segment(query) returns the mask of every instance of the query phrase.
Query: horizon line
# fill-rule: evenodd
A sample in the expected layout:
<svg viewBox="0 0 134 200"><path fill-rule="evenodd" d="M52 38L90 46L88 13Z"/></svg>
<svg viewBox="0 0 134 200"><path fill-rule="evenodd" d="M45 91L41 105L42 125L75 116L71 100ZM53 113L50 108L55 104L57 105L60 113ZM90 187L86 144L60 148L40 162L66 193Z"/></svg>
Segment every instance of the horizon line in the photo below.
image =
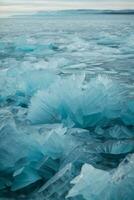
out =
<svg viewBox="0 0 134 200"><path fill-rule="evenodd" d="M31 16L38 15L40 13L45 13L45 12L49 14L57 12L61 12L66 11L66 12L73 11L71 12L83 11L87 11L92 12L91 14L99 14L99 12L101 12L100 14L112 14L113 11L113 14L134 14L134 8L122 9L123 8L117 9L112 9L104 8L106 9L98 8L77 8L79 9L73 8L69 9L63 8L65 9L56 9L44 10L46 9L37 11L25 12L18 12L9 14L5 14L1 15L0 13L0 18L8 18L18 16L18 17L21 16L27 16L27 15ZM107 12L112 12L110 13ZM98 10L98 13L97 12Z"/></svg>

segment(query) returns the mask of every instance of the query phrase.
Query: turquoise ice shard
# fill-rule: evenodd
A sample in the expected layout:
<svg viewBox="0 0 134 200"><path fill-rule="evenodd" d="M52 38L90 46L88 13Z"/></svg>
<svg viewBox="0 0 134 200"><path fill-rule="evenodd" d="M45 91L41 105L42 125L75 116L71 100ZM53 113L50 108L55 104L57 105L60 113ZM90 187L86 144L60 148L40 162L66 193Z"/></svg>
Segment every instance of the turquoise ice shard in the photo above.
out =
<svg viewBox="0 0 134 200"><path fill-rule="evenodd" d="M38 187L38 181L46 181L50 179L58 170L60 166L59 165L59 159L54 159L50 156L47 156L47 152L44 149L46 148L39 141L36 137L32 136L21 131L17 129L12 113L7 110L0 110L0 143L1 141L0 150L0 185L1 189L5 189L5 193L8 192L9 187L12 192L17 191L30 186L30 185L35 184L36 187ZM1 190L0 193L1 195Z"/></svg>
<svg viewBox="0 0 134 200"><path fill-rule="evenodd" d="M104 154L119 155L117 156L124 154L124 155L130 153L134 152L134 141L129 140L109 141L111 140L107 141L103 143L102 143L96 147L97 152L100 153Z"/></svg>
<svg viewBox="0 0 134 200"><path fill-rule="evenodd" d="M96 127L95 129L95 133L93 134L97 135L95 136L99 138L112 139L133 139L134 137L134 135L133 128L129 128L125 126L121 125L116 125L111 127L105 128L104 129L101 127Z"/></svg>
<svg viewBox="0 0 134 200"><path fill-rule="evenodd" d="M67 154L74 149L77 144L73 138L67 134L67 128L62 126L55 127L50 131L44 133L42 138L44 150L44 153L48 156L49 156L54 159L58 159L66 156L66 154Z"/></svg>
<svg viewBox="0 0 134 200"><path fill-rule="evenodd" d="M59 77L55 74L46 70L30 70L30 72L31 76L29 78L29 72L28 72L29 70L23 72L18 75L17 80L18 88L16 88L22 92L25 92L23 93L30 96L32 95L39 90L48 88L55 80L56 79Z"/></svg>
<svg viewBox="0 0 134 200"><path fill-rule="evenodd" d="M5 110L0 112L0 117L1 121L0 132L1 143L0 148L1 156L0 160L1 164L0 167L1 169L12 168L16 162L22 158L28 157L30 159L41 159L39 158L43 156L43 149L33 138L28 135L23 135L19 133L17 129L13 118L11 113L8 111ZM18 151L15 150L17 149ZM21 150L21 155L20 153ZM38 153L38 157L37 155Z"/></svg>
<svg viewBox="0 0 134 200"><path fill-rule="evenodd" d="M62 166L70 162L73 163L77 163L78 166L82 166L85 163L91 164L97 168L108 170L114 168L116 168L122 160L123 159L124 159L126 155L130 153L134 153L134 142L130 140L111 140L105 141L97 140L93 138L90 138L90 140L84 141L80 139L79 145L75 148L63 159Z"/></svg>
<svg viewBox="0 0 134 200"><path fill-rule="evenodd" d="M91 200L94 196L94 200L99 200L99 197L101 200L101 197L104 198L104 194L106 189L106 187L110 178L110 177L109 173L101 170L96 169L90 165L86 164L84 164L81 171L80 175L75 178L71 183L75 185L73 187L69 192L69 193L67 197L73 197L82 194L85 200L86 199ZM98 195L98 199L97 197ZM101 193L101 196L100 195Z"/></svg>
<svg viewBox="0 0 134 200"><path fill-rule="evenodd" d="M12 191L15 191L23 188L30 185L31 184L37 182L37 181L42 179L43 178L39 175L38 170L37 172L34 168L33 170L32 167L25 167L21 169L19 169L18 173L17 171L15 175L14 173L14 178L11 188Z"/></svg>
<svg viewBox="0 0 134 200"><path fill-rule="evenodd" d="M98 169L95 168L90 165L87 164L83 165L80 175L75 178L71 183L75 185L73 187L69 192L69 193L67 197L71 197L79 195L83 195L84 199L87 200L98 200L102 199L107 200L127 200L125 199L133 200L134 198L134 192L133 194L134 187L133 183L134 179L134 154L133 154L124 159L118 167L117 169L110 171L105 171Z"/></svg>
<svg viewBox="0 0 134 200"><path fill-rule="evenodd" d="M1 125L0 128L0 141L1 139L0 152L1 156L0 157L0 172L4 171L3 172L3 176L5 176L4 173L7 174L11 175L20 168L24 167L34 161L35 162L39 161L44 156L43 153L43 148L29 136L27 135L22 135L17 131L15 123L10 112L5 110L0 112ZM10 180L10 175L9 178Z"/></svg>
<svg viewBox="0 0 134 200"><path fill-rule="evenodd" d="M58 77L55 73L53 73L48 70L40 70L32 69L29 67L23 67L23 66L17 69L13 67L13 68L1 71L0 78L0 103L5 103L9 101L16 104L21 106L23 103L24 102L28 107L29 100L34 93L35 93L39 90L48 88ZM3 86L6 89L4 90L3 91ZM29 75L30 72L30 77Z"/></svg>
<svg viewBox="0 0 134 200"><path fill-rule="evenodd" d="M126 108L122 114L122 118L123 122L127 125L133 125L134 127L134 100L130 100L132 101L128 101L126 104Z"/></svg>
<svg viewBox="0 0 134 200"><path fill-rule="evenodd" d="M32 98L28 117L31 120L33 124L46 123L52 123L64 121L64 122L69 119L78 127L88 128L89 127L93 127L97 125L104 125L111 122L111 121L120 117L123 101L122 90L111 80L105 77L100 76L91 80L90 82L86 82L84 74L80 76L72 76L63 80L62 79L57 81L49 87L49 89L45 91L40 91Z"/></svg>
<svg viewBox="0 0 134 200"><path fill-rule="evenodd" d="M46 183L43 185L39 191L39 193L43 194L44 198L44 200L53 199L64 199L65 195L66 195L68 190L70 187L70 182L77 173L77 172L74 166L70 163L71 164L68 164L62 169Z"/></svg>

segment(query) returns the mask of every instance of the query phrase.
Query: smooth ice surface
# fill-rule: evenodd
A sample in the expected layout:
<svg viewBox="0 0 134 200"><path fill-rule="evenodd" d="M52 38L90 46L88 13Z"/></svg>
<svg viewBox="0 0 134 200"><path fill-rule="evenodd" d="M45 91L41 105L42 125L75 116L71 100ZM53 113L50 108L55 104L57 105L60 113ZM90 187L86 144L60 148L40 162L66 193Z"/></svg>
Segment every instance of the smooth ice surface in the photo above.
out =
<svg viewBox="0 0 134 200"><path fill-rule="evenodd" d="M114 14L93 14L83 11L71 11L73 12L54 13L51 15L22 16L19 18L0 19L0 200L91 200L134 200L134 195L133 193L134 155L134 71L133 67L134 63L134 36L133 32L134 28L134 15Z"/></svg>

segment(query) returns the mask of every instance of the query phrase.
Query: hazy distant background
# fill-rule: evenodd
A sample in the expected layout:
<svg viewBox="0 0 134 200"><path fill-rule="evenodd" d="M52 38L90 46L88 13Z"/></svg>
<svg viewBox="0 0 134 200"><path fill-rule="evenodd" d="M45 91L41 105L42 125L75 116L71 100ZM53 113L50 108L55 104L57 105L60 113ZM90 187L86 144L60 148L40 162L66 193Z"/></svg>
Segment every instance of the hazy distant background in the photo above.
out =
<svg viewBox="0 0 134 200"><path fill-rule="evenodd" d="M0 0L0 16L7 16L15 14L29 14L34 13L38 11L47 10L55 10L74 9L134 9L134 0Z"/></svg>

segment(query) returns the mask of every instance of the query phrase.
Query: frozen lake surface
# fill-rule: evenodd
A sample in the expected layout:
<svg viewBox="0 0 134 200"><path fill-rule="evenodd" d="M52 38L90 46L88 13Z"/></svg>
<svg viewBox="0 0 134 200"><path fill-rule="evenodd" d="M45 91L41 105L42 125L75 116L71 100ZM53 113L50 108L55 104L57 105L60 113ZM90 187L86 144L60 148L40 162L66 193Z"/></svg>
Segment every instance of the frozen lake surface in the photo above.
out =
<svg viewBox="0 0 134 200"><path fill-rule="evenodd" d="M75 13L58 15L26 16L7 18L0 19L0 200L65 200L66 198L70 200L134 200L134 180L134 67L134 15L120 14L79 14Z"/></svg>

